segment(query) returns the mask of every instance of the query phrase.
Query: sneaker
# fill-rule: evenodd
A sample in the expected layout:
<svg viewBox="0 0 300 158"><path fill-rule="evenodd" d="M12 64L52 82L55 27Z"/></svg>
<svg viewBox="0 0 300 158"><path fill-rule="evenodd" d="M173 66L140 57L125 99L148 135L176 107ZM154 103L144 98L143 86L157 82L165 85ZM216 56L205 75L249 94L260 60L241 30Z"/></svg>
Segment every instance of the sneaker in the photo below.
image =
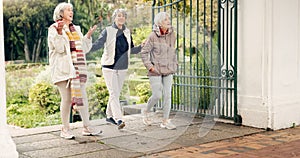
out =
<svg viewBox="0 0 300 158"><path fill-rule="evenodd" d="M102 133L102 131L94 128L88 127L84 127L82 133L83 136L94 136L98 135Z"/></svg>
<svg viewBox="0 0 300 158"><path fill-rule="evenodd" d="M118 128L119 129L123 129L125 127L125 123L121 120L118 120L117 124Z"/></svg>
<svg viewBox="0 0 300 158"><path fill-rule="evenodd" d="M168 120L164 122L164 121L159 125L161 126L159 127L164 128L172 130L177 128L176 127L175 125L171 123L170 119L168 119Z"/></svg>
<svg viewBox="0 0 300 158"><path fill-rule="evenodd" d="M70 132L69 128L68 130L65 130L63 127L60 134L60 138L61 137L65 139L73 139L76 137Z"/></svg>
<svg viewBox="0 0 300 158"><path fill-rule="evenodd" d="M148 126L151 126L152 122L152 121L149 117L149 112L148 112L145 110L143 110L143 123Z"/></svg>
<svg viewBox="0 0 300 158"><path fill-rule="evenodd" d="M117 124L113 118L111 116L110 118L106 118L106 121L112 124L117 125Z"/></svg>

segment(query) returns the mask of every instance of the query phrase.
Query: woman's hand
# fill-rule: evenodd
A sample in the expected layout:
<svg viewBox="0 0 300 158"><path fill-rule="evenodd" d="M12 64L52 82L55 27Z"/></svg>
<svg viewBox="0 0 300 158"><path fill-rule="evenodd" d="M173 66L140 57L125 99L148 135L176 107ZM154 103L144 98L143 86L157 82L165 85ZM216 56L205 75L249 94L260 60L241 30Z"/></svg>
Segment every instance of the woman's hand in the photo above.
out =
<svg viewBox="0 0 300 158"><path fill-rule="evenodd" d="M62 30L65 24L63 21L57 21L54 25L54 26L56 29L59 35L62 35Z"/></svg>
<svg viewBox="0 0 300 158"><path fill-rule="evenodd" d="M149 70L150 72L154 72L154 67L151 67Z"/></svg>
<svg viewBox="0 0 300 158"><path fill-rule="evenodd" d="M91 36L96 29L97 27L97 25L94 25L94 26L90 28L86 35L89 40Z"/></svg>
<svg viewBox="0 0 300 158"><path fill-rule="evenodd" d="M148 39L144 40L141 44L141 47L144 47L145 43L146 45L147 40Z"/></svg>

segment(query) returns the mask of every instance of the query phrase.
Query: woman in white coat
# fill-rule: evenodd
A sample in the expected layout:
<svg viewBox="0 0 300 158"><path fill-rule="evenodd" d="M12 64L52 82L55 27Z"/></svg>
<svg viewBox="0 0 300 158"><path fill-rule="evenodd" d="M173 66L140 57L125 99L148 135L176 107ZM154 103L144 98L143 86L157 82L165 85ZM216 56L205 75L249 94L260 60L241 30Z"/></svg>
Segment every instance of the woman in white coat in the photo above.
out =
<svg viewBox="0 0 300 158"><path fill-rule="evenodd" d="M87 79L87 72L85 55L90 49L92 45L92 41L91 36L96 28L96 26L90 29L84 37L81 31L80 27L75 25L72 23L73 17L73 8L72 4L63 2L57 5L54 11L53 18L54 22L48 29L49 62L51 69L51 74L52 82L57 86L61 96L61 104L60 108L62 124L63 126L60 135L62 138L69 139L75 138L75 136L71 133L69 124L71 105L79 111L83 124L83 128L82 135L99 135L102 131L91 127L89 119L88 102L85 86Z"/></svg>

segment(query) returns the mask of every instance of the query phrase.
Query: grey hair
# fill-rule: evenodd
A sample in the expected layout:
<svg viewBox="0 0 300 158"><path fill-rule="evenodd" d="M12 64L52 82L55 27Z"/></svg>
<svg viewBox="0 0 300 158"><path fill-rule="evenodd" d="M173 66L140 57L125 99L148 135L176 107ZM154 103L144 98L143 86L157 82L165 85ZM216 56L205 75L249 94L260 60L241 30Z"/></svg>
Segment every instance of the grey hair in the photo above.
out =
<svg viewBox="0 0 300 158"><path fill-rule="evenodd" d="M54 10L53 17L53 19L54 21L61 20L63 15L64 10L68 7L71 7L73 10L73 5L71 3L61 2L63 3L59 3Z"/></svg>
<svg viewBox="0 0 300 158"><path fill-rule="evenodd" d="M126 20L127 18L127 13L125 9L117 9L113 12L112 16L112 20L116 20L115 19L118 13L122 13L125 17Z"/></svg>
<svg viewBox="0 0 300 158"><path fill-rule="evenodd" d="M171 16L167 13L165 12L159 12L159 13L155 15L154 22L157 26L160 26L164 20L168 17L169 17Z"/></svg>

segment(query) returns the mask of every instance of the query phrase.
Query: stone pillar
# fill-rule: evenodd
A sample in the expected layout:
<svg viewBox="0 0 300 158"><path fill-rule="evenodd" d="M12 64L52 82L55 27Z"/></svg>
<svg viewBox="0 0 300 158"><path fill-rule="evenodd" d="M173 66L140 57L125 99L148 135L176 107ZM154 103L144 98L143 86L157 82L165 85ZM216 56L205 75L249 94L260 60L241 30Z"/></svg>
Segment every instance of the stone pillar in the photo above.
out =
<svg viewBox="0 0 300 158"><path fill-rule="evenodd" d="M6 109L6 93L5 88L6 90L5 73L5 65L4 60L5 62L4 54L5 56L4 49L4 41L3 22L3 5L2 0L0 0L0 75L0 124L0 157L3 158L13 158L18 157L18 153L16 150L16 146L13 141L11 137L7 128Z"/></svg>
<svg viewBox="0 0 300 158"><path fill-rule="evenodd" d="M284 1L280 0L239 0L239 7L238 20L239 21L238 36L238 108L243 120L243 124L254 127L276 129L288 128L300 124L300 42L300 0L294 0Z"/></svg>

